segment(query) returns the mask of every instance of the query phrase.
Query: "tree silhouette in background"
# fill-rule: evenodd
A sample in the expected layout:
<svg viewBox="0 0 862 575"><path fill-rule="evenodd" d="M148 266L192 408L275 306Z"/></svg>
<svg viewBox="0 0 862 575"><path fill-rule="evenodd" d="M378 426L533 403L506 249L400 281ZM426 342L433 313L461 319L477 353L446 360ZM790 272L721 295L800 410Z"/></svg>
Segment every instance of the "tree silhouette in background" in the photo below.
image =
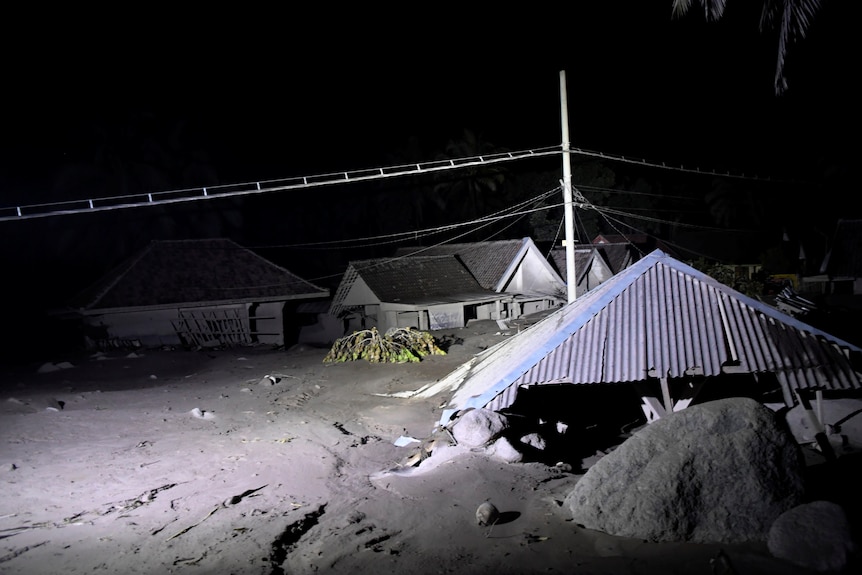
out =
<svg viewBox="0 0 862 575"><path fill-rule="evenodd" d="M138 109L116 116L110 114L82 119L67 135L68 160L56 170L46 202L106 198L137 194L212 186L220 183L217 173L194 126L182 118L167 118L151 111ZM69 280L64 284L69 290L93 282L103 273L154 239L183 239L207 237L231 237L239 239L243 227L242 197L163 205L141 208L112 210L62 217L50 217L30 223L30 235L24 249L43 258L47 254L55 272L65 268Z"/></svg>
<svg viewBox="0 0 862 575"><path fill-rule="evenodd" d="M760 32L777 29L778 35L778 43L774 84L776 94L780 95L786 91L788 87L785 71L785 60L790 44L797 39L803 39L811 25L813 18L821 8L821 0L763 0L763 4L760 21ZM707 20L718 21L724 16L727 0L698 0L704 10ZM685 16L694 0L673 0L673 15L678 17Z"/></svg>
<svg viewBox="0 0 862 575"><path fill-rule="evenodd" d="M439 211L459 219L468 220L507 207L509 203L505 194L508 171L502 164L490 164L474 166L438 173L431 198ZM459 139L452 139L447 143L444 151L438 155L437 159L477 158L506 151L485 140L482 135L466 128Z"/></svg>

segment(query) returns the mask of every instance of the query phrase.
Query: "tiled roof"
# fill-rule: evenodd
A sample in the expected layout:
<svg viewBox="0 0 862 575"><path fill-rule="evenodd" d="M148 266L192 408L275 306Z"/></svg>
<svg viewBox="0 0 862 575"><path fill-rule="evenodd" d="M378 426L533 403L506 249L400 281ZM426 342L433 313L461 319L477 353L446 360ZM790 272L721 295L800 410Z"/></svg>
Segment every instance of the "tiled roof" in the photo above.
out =
<svg viewBox="0 0 862 575"><path fill-rule="evenodd" d="M633 234L600 234L593 239L592 244L602 245L625 244L629 246L630 253L634 256L633 260L637 260L651 252L658 249L669 255L676 257L675 250L669 246L662 240L644 233L635 233ZM621 271L615 269L614 272Z"/></svg>
<svg viewBox="0 0 862 575"><path fill-rule="evenodd" d="M596 246L599 252L605 260L614 275L618 273L640 258L640 254L631 244L623 243L617 243L615 244L601 244Z"/></svg>
<svg viewBox="0 0 862 575"><path fill-rule="evenodd" d="M525 239L446 244L428 247L403 247L396 250L395 257L415 256L429 256L452 255L457 256L483 288L490 289L495 289L524 245Z"/></svg>
<svg viewBox="0 0 862 575"><path fill-rule="evenodd" d="M156 241L76 297L69 305L80 310L93 310L211 304L244 301L286 300L328 296L328 290L301 279L294 274L228 239Z"/></svg>
<svg viewBox="0 0 862 575"><path fill-rule="evenodd" d="M595 246L576 246L574 251L575 259L575 270L579 281L589 270L592 258L596 255L597 251ZM554 248L551 252L551 259L557 272L565 279L567 274L566 248Z"/></svg>
<svg viewBox="0 0 862 575"><path fill-rule="evenodd" d="M460 262L453 255L441 256L417 256L406 258L386 258L351 262L350 266L365 282L380 301L391 303L425 303L431 301L458 301L467 296L472 299L479 296L486 297L499 296L495 292L484 289Z"/></svg>

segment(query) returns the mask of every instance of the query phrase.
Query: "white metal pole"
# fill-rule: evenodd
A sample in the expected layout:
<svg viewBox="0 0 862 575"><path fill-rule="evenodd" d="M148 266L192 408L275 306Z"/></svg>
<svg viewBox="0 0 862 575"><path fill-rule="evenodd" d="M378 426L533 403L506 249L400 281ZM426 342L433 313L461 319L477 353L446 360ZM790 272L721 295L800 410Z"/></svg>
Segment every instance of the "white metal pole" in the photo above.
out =
<svg viewBox="0 0 862 575"><path fill-rule="evenodd" d="M571 180L570 148L567 103L567 97L565 71L560 71L561 122L562 128L563 174L563 183L565 227L566 265L566 276L568 303L574 302L576 298L577 279L575 267L573 200Z"/></svg>

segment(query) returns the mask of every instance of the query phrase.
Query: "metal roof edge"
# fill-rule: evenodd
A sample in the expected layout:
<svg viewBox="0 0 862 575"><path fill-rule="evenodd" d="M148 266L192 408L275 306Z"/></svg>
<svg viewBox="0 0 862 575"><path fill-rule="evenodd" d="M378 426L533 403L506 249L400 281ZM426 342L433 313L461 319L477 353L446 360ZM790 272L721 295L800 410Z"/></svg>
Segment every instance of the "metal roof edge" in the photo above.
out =
<svg viewBox="0 0 862 575"><path fill-rule="evenodd" d="M580 309L579 299L572 302L503 343L508 343L527 337L549 322L560 322L560 324L535 351L525 356L509 372L506 376L480 394L469 398L462 407L475 407L485 405L515 381L524 373L583 326L646 271L658 264L662 264L710 285L726 296L734 297L759 312L794 328L826 339L850 350L862 352L861 348L798 320L793 317L739 292L686 264L656 249L582 297L592 300L586 303L584 308ZM568 320L557 317L567 315L567 311L575 315Z"/></svg>
<svg viewBox="0 0 862 575"><path fill-rule="evenodd" d="M761 313L797 329L832 341L843 347L856 351L862 352L862 348L799 320L793 316L785 313L761 301L746 295L690 266L665 254L665 263L674 269L692 276L699 280L712 285L725 294L732 296Z"/></svg>
<svg viewBox="0 0 862 575"><path fill-rule="evenodd" d="M534 333L547 323L560 322L559 316L565 316L567 311L575 315L567 321L563 319L561 327L552 332L539 348L527 355L503 378L479 395L469 398L465 403L465 407L473 407L485 405L505 389L530 368L584 325L625 289L638 277L668 256L659 250L655 250L610 280L605 282L583 297L593 300L580 305L585 300L575 300L509 339L506 343L512 342ZM584 309L579 309L581 305L585 305ZM520 342L509 344L516 345Z"/></svg>

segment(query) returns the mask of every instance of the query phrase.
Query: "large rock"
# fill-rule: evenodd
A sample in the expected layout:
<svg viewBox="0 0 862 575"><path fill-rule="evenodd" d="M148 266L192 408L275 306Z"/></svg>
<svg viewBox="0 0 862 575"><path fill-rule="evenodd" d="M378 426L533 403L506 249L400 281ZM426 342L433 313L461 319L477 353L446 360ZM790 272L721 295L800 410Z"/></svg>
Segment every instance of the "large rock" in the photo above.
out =
<svg viewBox="0 0 862 575"><path fill-rule="evenodd" d="M678 541L730 543L765 540L770 527L777 517L801 502L804 494L803 463L798 446L787 429L771 410L749 398L730 398L693 406L665 417L645 427L591 467L567 496L566 503L576 523L607 533L656 541Z"/></svg>
<svg viewBox="0 0 862 575"><path fill-rule="evenodd" d="M803 567L822 572L839 572L845 569L856 546L853 540L852 530L846 514L840 505L827 501L814 501L794 508L784 513L773 523L768 534L767 542L768 548L773 555Z"/></svg>
<svg viewBox="0 0 862 575"><path fill-rule="evenodd" d="M514 463L521 462L525 459L523 453L516 448L508 438L504 437L500 437L485 449L487 454L502 460L508 463Z"/></svg>
<svg viewBox="0 0 862 575"><path fill-rule="evenodd" d="M497 439L509 426L508 418L498 412L482 408L483 409L472 409L460 415L451 429L454 439L461 445L469 447L478 447L487 445Z"/></svg>

